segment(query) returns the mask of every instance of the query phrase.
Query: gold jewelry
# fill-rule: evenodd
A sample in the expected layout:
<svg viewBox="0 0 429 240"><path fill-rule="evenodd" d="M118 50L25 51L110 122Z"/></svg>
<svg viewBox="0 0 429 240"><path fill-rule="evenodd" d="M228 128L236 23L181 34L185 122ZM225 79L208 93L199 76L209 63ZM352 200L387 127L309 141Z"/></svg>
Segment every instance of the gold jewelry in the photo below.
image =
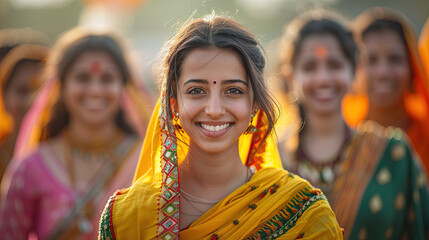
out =
<svg viewBox="0 0 429 240"><path fill-rule="evenodd" d="M179 113L177 112L175 112L173 118L173 122L175 129L180 130L178 131L182 131L183 130L180 124L179 123Z"/></svg>
<svg viewBox="0 0 429 240"><path fill-rule="evenodd" d="M255 115L255 113L252 113L251 115L250 124L246 130L245 130L244 134L251 134L255 133L258 129L253 124L253 119Z"/></svg>
<svg viewBox="0 0 429 240"><path fill-rule="evenodd" d="M188 193L182 189L180 189L181 194L182 192L183 199L184 199L188 202L191 207L195 209L198 213L199 214L194 214L186 212L181 211L181 213L182 213L189 216L200 216L206 212L200 209L196 206L194 204L212 205L216 204L221 200L213 201L212 201L200 198ZM246 168L246 175L245 180L243 184L247 183L250 179L253 173L252 170L247 167Z"/></svg>

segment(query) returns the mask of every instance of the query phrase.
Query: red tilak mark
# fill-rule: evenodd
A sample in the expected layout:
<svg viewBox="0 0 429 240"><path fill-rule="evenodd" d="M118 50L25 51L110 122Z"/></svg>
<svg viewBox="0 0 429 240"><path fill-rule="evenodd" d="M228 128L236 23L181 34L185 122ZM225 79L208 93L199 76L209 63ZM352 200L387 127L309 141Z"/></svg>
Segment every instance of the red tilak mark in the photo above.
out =
<svg viewBox="0 0 429 240"><path fill-rule="evenodd" d="M91 72L96 73L98 73L99 72L101 67L100 66L99 62L93 62L91 66Z"/></svg>
<svg viewBox="0 0 429 240"><path fill-rule="evenodd" d="M216 84L216 81L213 81L213 84Z"/></svg>
<svg viewBox="0 0 429 240"><path fill-rule="evenodd" d="M328 52L327 48L325 46L321 45L320 45L316 47L315 52L316 56L320 58L325 58L327 56Z"/></svg>

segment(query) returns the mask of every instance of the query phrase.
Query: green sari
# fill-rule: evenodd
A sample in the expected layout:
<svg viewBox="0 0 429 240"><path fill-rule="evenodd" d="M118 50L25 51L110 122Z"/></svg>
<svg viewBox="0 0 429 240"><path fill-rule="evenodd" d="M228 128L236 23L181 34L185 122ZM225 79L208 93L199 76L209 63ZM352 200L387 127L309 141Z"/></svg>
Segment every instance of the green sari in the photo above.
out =
<svg viewBox="0 0 429 240"><path fill-rule="evenodd" d="M310 181L313 185L326 188L325 192L340 225L345 231L345 239L429 239L429 197L426 174L418 156L411 147L406 136L401 130L394 128L385 128L370 121L361 124L353 131L350 142L343 147L341 156L343 156L336 166L331 166L335 175L331 182L315 181ZM314 177L306 174L318 174L317 167L311 168L311 164L304 159L299 159L290 141L297 141L282 137L278 144L282 157L288 156L283 162L286 169L309 179ZM305 169L311 169L304 171L300 170L305 164ZM323 170L319 174L323 176Z"/></svg>

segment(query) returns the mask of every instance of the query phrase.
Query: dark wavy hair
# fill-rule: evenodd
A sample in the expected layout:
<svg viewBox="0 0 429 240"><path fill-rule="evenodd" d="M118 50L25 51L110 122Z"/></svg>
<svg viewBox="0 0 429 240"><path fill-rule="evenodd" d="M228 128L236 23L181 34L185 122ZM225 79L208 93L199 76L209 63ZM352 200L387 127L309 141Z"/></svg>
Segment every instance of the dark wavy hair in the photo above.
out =
<svg viewBox="0 0 429 240"><path fill-rule="evenodd" d="M188 53L193 50L198 48L209 47L232 50L237 53L240 57L250 81L258 107L265 112L268 124L268 128L266 133L262 140L263 143L274 128L274 125L277 120L276 103L269 93L268 87L264 74L264 69L266 64L266 60L263 49L261 44L252 33L243 26L230 18L225 16L217 15L213 14L204 17L189 21L185 24L182 27L171 40L166 43L162 52L161 59L158 69L161 91L165 91L164 99L165 103L170 103L170 98L177 99L177 85L180 75L183 62ZM170 104L166 104L167 118L167 125L170 132L174 131L172 111Z"/></svg>
<svg viewBox="0 0 429 240"><path fill-rule="evenodd" d="M336 38L340 45L342 51L352 66L354 72L357 66L359 58L359 51L352 32L346 25L346 20L340 15L331 11L323 9L314 10L306 12L300 15L291 22L286 28L281 40L281 53L279 65L279 71L282 75L281 87L287 92L292 91L289 77L294 68L303 43L308 37L328 34ZM300 102L295 102L298 106L299 113L302 120L306 119L304 108Z"/></svg>
<svg viewBox="0 0 429 240"><path fill-rule="evenodd" d="M118 38L110 33L103 33L87 32L78 28L68 32L61 38L58 41L51 56L49 57L47 66L46 77L54 71L59 80L61 92L63 89L65 77L70 67L74 62L83 52L96 50L99 51L103 51L109 54L119 67L124 86L130 81L130 73L122 47L119 40L115 39ZM58 135L69 124L69 114L62 99L61 94L54 106L50 119L43 132L42 139L47 139ZM125 119L124 113L122 107L117 114L115 120L118 127L126 133L135 134L135 130L133 128Z"/></svg>

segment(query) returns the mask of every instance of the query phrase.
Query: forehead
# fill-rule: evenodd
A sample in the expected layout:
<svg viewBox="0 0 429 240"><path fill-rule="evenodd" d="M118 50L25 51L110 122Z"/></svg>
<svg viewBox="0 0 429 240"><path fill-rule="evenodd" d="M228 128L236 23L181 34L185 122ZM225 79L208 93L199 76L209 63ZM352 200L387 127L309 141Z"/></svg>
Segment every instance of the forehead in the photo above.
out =
<svg viewBox="0 0 429 240"><path fill-rule="evenodd" d="M92 64L98 64L101 66L112 68L116 68L118 67L116 63L111 55L105 51L101 50L91 50L80 53L73 62L71 66L71 68L75 67L84 68L91 68Z"/></svg>
<svg viewBox="0 0 429 240"><path fill-rule="evenodd" d="M189 78L199 78L203 79L216 78L220 80L232 78L247 80L247 74L241 58L235 51L228 49L213 48L199 48L191 50L186 56L183 62L181 69L179 81L188 79Z"/></svg>
<svg viewBox="0 0 429 240"><path fill-rule="evenodd" d="M383 29L385 30L373 31L368 33L364 36L363 41L365 46L367 50L373 50L383 46L383 48L388 48L392 50L399 51L406 51L406 47L402 40L400 36L400 34L393 30L389 29Z"/></svg>
<svg viewBox="0 0 429 240"><path fill-rule="evenodd" d="M41 70L42 66L40 62L26 61L22 61L17 64L13 70L9 78L10 83L11 85L16 84L27 84L31 78L35 76Z"/></svg>
<svg viewBox="0 0 429 240"><path fill-rule="evenodd" d="M326 54L327 55L334 53L338 53L342 55L343 53L342 49L341 48L339 40L333 35L331 34L313 34L315 35L310 35L305 38L302 43L302 45L300 51L300 55L313 55L317 56Z"/></svg>

